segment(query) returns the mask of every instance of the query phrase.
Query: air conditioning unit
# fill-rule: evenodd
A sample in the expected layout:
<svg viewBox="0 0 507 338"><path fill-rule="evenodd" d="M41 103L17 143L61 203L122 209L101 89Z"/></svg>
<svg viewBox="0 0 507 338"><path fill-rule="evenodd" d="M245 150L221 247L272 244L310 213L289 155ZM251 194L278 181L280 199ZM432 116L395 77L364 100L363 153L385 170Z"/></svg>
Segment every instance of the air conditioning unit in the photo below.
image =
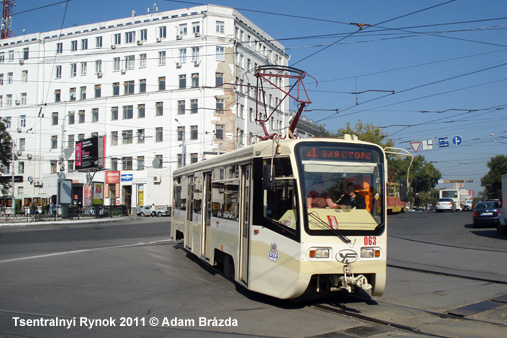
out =
<svg viewBox="0 0 507 338"><path fill-rule="evenodd" d="M20 59L19 62L20 65L23 65L24 63L24 59Z"/></svg>
<svg viewBox="0 0 507 338"><path fill-rule="evenodd" d="M18 134L19 133L23 132L22 131L22 130L19 126L17 129Z"/></svg>
<svg viewBox="0 0 507 338"><path fill-rule="evenodd" d="M154 175L153 178L153 182L156 183L160 183L161 181L161 176L159 175Z"/></svg>
<svg viewBox="0 0 507 338"><path fill-rule="evenodd" d="M20 101L19 100L15 100L15 103L18 107L20 105Z"/></svg>
<svg viewBox="0 0 507 338"><path fill-rule="evenodd" d="M114 44L112 44L111 47L111 49L116 49L116 45Z"/></svg>
<svg viewBox="0 0 507 338"><path fill-rule="evenodd" d="M182 38L182 36L180 35L176 35L176 39L178 40L181 40Z"/></svg>
<svg viewBox="0 0 507 338"><path fill-rule="evenodd" d="M195 66L198 66L200 63L200 61L198 60L194 60L192 61Z"/></svg>
<svg viewBox="0 0 507 338"><path fill-rule="evenodd" d="M176 67L179 68L181 67L181 63L180 62L176 62Z"/></svg>
<svg viewBox="0 0 507 338"><path fill-rule="evenodd" d="M160 43L161 42L161 38L159 36L156 40L156 42Z"/></svg>
<svg viewBox="0 0 507 338"><path fill-rule="evenodd" d="M126 69L121 69L121 74L125 74L126 73Z"/></svg>
<svg viewBox="0 0 507 338"><path fill-rule="evenodd" d="M142 45L143 43L143 41L142 40L138 40L137 43L137 45Z"/></svg>
<svg viewBox="0 0 507 338"><path fill-rule="evenodd" d="M43 187L43 181L34 181L34 186L39 187Z"/></svg>
<svg viewBox="0 0 507 338"><path fill-rule="evenodd" d="M102 72L97 72L97 77L100 78L104 75L103 74Z"/></svg>
<svg viewBox="0 0 507 338"><path fill-rule="evenodd" d="M17 151L16 154L18 156L22 156L22 151Z"/></svg>
<svg viewBox="0 0 507 338"><path fill-rule="evenodd" d="M200 32L196 32L195 35L195 37L200 37L201 35L201 33Z"/></svg>
<svg viewBox="0 0 507 338"><path fill-rule="evenodd" d="M27 154L27 159L30 160L32 159L32 154Z"/></svg>

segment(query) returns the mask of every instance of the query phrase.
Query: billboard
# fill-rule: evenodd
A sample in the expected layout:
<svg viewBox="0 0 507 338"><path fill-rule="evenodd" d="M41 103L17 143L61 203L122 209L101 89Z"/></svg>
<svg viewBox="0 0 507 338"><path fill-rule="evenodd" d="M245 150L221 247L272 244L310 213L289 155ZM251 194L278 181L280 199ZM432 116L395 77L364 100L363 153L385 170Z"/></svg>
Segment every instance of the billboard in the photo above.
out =
<svg viewBox="0 0 507 338"><path fill-rule="evenodd" d="M96 171L100 170L104 167L105 147L105 137L94 137L77 141L75 148L75 171Z"/></svg>

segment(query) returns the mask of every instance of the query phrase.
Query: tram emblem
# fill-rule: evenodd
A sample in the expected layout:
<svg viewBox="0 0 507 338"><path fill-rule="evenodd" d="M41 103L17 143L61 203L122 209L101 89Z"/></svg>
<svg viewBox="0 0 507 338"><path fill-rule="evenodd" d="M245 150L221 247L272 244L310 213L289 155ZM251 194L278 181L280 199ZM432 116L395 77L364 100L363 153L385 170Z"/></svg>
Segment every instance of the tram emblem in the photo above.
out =
<svg viewBox="0 0 507 338"><path fill-rule="evenodd" d="M354 251L350 249L345 249L340 251L339 251L336 257L339 262L345 264L350 264L354 262L358 259L358 254Z"/></svg>
<svg viewBox="0 0 507 338"><path fill-rule="evenodd" d="M271 248L269 252L268 251L268 256L269 260L275 262L279 259L279 255L277 251L277 244L275 243L271 243Z"/></svg>

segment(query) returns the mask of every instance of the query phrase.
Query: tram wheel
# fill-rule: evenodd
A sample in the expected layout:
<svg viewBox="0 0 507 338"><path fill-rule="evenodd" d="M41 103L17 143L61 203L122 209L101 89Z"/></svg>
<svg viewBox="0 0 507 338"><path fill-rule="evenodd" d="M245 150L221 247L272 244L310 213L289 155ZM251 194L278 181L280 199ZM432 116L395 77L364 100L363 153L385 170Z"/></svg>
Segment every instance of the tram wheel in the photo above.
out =
<svg viewBox="0 0 507 338"><path fill-rule="evenodd" d="M234 275L234 264L233 260L231 256L226 254L227 255L224 255L223 263L223 267L224 275L227 279L233 279Z"/></svg>

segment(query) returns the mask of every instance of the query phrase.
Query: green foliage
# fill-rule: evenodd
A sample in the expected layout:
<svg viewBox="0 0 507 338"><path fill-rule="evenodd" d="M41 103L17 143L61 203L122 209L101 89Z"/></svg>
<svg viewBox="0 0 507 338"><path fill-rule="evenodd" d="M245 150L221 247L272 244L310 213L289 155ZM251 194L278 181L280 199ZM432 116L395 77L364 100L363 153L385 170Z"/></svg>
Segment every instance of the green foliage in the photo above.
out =
<svg viewBox="0 0 507 338"><path fill-rule="evenodd" d="M6 126L7 122L4 118L0 118L0 171L4 172L4 168L9 168L11 164L12 152L12 140L10 134L6 130ZM0 182L0 190L2 195L6 195L10 186L9 182L3 183Z"/></svg>
<svg viewBox="0 0 507 338"><path fill-rule="evenodd" d="M490 170L481 180L481 186L485 186L484 196L487 199L501 199L502 192L501 191L501 174L507 174L507 156L503 155L498 155L492 158L487 164Z"/></svg>
<svg viewBox="0 0 507 338"><path fill-rule="evenodd" d="M356 129L352 129L348 121L345 128L340 128L335 136L342 137L346 134L350 134L355 135L362 141L374 143L380 145L382 148L394 146L394 142L388 138L389 135L379 128L369 123L363 124L359 119L354 128Z"/></svg>

